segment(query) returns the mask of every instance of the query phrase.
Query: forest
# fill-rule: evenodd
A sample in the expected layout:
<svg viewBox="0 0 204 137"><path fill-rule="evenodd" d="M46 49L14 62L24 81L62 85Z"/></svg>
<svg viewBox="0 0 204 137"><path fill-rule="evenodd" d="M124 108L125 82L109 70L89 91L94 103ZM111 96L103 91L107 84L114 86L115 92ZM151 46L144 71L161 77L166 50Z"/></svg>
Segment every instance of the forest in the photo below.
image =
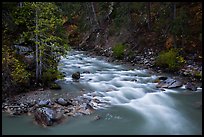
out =
<svg viewBox="0 0 204 137"><path fill-rule="evenodd" d="M151 70L151 75L157 74L162 76L156 79L152 79L153 83L159 83L156 87L164 91L175 84L173 88L181 87L185 84L185 89L192 91L202 90L202 2L2 2L2 99L5 103L8 97L14 98L23 94L32 94L33 91L47 91L46 95L53 90L63 90L65 86L56 81L64 80L68 77L73 79L72 84L77 81L80 84L80 80L93 73L91 69L80 70L80 64L75 64L78 60L74 61L68 69L72 72L62 72L59 68L62 60L74 51L83 52L87 55L93 57L103 57L108 63L116 63L130 65L133 69L137 68ZM41 112L34 112L35 120L46 125L53 125L49 121L43 120ZM57 103L63 106L71 105L75 106L74 101L58 98ZM90 112L86 109L81 112L90 114L94 109L93 105L88 104L85 108L90 108ZM37 103L31 104L32 107L36 105L38 110L42 100ZM64 112L63 116L71 111L67 108L63 108ZM139 79L134 78L129 82L138 82ZM202 110L202 97L198 105ZM39 108L46 108L47 102ZM162 81L166 82L167 86L162 85ZM9 106L4 104L2 108L9 110L4 106ZM79 67L76 69L72 68L74 65ZM101 119L98 115L95 119ZM81 91L87 92L86 88ZM92 67L98 67L102 64L101 64ZM115 88L108 88L111 91ZM76 111L69 115L74 115ZM54 121L59 121L56 117ZM99 71L104 69L100 67ZM166 74L169 76L164 76L162 74ZM95 78L89 78L90 81ZM115 85L120 91L122 90ZM83 60L82 56L79 60ZM73 89L67 85L69 89ZM81 85L77 85L78 89ZM74 57L76 52L73 52Z"/></svg>

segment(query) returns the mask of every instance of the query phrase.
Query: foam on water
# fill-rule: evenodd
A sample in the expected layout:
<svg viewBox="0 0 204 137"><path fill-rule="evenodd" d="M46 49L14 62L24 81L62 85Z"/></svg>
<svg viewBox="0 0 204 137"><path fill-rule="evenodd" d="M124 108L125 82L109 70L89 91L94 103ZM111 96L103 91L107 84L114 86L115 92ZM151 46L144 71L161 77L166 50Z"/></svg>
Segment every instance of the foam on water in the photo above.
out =
<svg viewBox="0 0 204 137"><path fill-rule="evenodd" d="M185 85L179 88L173 89L165 89L165 91L161 91L160 89L156 88L156 83L152 83L160 76L150 75L147 70L143 70L133 69L130 70L120 65L114 65L103 60L98 60L97 58L93 58L87 57L82 54L78 55L72 55L66 62L66 59L62 59L62 62L66 65L62 66L62 70L72 72L76 69L81 72L85 71L89 71L89 73L81 73L81 78L79 82L86 84L93 92L85 93L83 96L94 99L98 99L101 103L97 104L95 102L91 102L95 109L104 109L108 108L112 106L119 106L124 107L132 111L137 115L141 115L143 117L144 121L142 125L144 129L147 128L148 133L158 133L158 129L163 129L170 134L177 134L188 133L189 128L191 124L188 121L185 116L181 114L177 108L178 100L173 99L169 94L180 94L184 92L189 92L185 89ZM73 81L70 77L68 72L65 78L68 81ZM111 119L111 115L107 115L107 120ZM197 92L202 91L202 88L198 88Z"/></svg>

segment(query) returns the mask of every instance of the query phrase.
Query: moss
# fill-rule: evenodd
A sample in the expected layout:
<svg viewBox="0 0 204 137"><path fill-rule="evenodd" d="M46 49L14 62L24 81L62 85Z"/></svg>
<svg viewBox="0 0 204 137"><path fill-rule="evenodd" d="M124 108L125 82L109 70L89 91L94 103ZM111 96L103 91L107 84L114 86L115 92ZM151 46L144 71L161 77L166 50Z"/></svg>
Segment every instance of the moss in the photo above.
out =
<svg viewBox="0 0 204 137"><path fill-rule="evenodd" d="M125 49L125 45L124 45L120 43L118 44L116 44L113 48L113 56L119 59L122 59L124 56Z"/></svg>

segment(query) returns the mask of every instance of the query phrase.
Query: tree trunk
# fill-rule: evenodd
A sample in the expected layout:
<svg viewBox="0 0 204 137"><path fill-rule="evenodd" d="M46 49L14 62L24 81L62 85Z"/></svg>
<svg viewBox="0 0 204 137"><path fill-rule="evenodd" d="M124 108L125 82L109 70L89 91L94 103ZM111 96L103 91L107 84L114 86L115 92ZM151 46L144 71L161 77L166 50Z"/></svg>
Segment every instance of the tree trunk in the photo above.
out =
<svg viewBox="0 0 204 137"><path fill-rule="evenodd" d="M90 8L89 3L86 3L87 11L88 11L87 16L88 20L90 21L90 25L93 25L93 20L92 22L91 16L89 10L90 12Z"/></svg>
<svg viewBox="0 0 204 137"><path fill-rule="evenodd" d="M85 45L90 42L95 44L92 45L109 45L108 44L108 34L109 30L108 29L110 28L108 28L114 15L113 16L113 11L116 10L116 4L114 2L110 2L109 4L109 8L106 15L104 15L104 19L101 20L99 25L99 22L96 15L96 11L94 5L93 1L92 3L91 1L91 6L92 12L94 16L93 18L94 18L95 25L91 28L93 28L87 36L79 45L79 47L85 46ZM98 46L94 46L96 47Z"/></svg>
<svg viewBox="0 0 204 137"><path fill-rule="evenodd" d="M42 75L42 51L43 50L39 49L39 55L40 59L39 68L39 78L41 81Z"/></svg>
<svg viewBox="0 0 204 137"><path fill-rule="evenodd" d="M38 34L37 33L39 32L36 32L36 81L38 84L39 74L39 70L38 59L39 61L38 56L38 49L39 51L38 46ZM37 6L36 8L36 30L38 30L38 19L37 10Z"/></svg>
<svg viewBox="0 0 204 137"><path fill-rule="evenodd" d="M19 2L19 7L22 8L23 6L23 2Z"/></svg>
<svg viewBox="0 0 204 137"><path fill-rule="evenodd" d="M94 16L94 20L96 24L96 28L99 28L99 23L97 19L96 13L94 5L94 2L91 2L92 11Z"/></svg>
<svg viewBox="0 0 204 137"><path fill-rule="evenodd" d="M114 2L111 2L109 6L109 11L108 16L110 16L113 11Z"/></svg>
<svg viewBox="0 0 204 137"><path fill-rule="evenodd" d="M148 15L148 28L150 32L151 30L151 2L149 2L147 3Z"/></svg>
<svg viewBox="0 0 204 137"><path fill-rule="evenodd" d="M108 47L109 47L108 42L109 44L108 39L108 37L109 27L111 19L111 15L114 9L114 2L110 2L108 14L106 17L108 20L108 22L104 24L107 24L105 28L103 29L105 29L104 32L104 36L105 46ZM106 19L105 21L107 21Z"/></svg>

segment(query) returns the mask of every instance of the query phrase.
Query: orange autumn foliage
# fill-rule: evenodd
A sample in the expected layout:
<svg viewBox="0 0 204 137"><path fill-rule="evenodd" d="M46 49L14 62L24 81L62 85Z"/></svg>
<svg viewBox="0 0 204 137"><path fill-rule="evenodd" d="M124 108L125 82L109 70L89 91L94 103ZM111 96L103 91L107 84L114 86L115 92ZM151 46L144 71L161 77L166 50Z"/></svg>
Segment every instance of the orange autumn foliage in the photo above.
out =
<svg viewBox="0 0 204 137"><path fill-rule="evenodd" d="M169 35L167 38L166 43L165 41L165 45L166 49L169 49L173 47L174 43L173 39L173 35Z"/></svg>

